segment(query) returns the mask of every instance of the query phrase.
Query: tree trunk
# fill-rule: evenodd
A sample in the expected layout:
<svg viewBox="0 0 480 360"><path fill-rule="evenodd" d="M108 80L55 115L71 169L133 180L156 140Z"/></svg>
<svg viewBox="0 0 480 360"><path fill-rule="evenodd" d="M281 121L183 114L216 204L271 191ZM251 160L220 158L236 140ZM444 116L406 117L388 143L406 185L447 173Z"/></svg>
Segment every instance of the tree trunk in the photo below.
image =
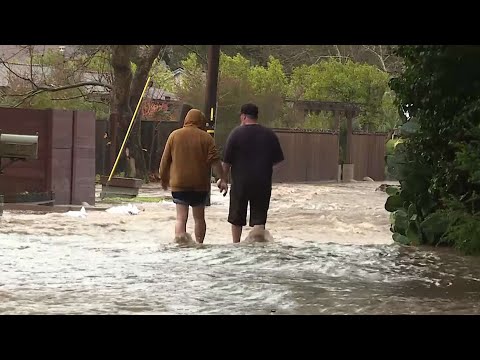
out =
<svg viewBox="0 0 480 360"><path fill-rule="evenodd" d="M119 149L123 142L135 109L140 99L151 68L155 59L159 54L162 45L145 46L127 45L117 45L112 47L112 64L114 77L113 84L113 90L111 108L111 113L115 115L110 119L119 119L119 133L121 135L118 139ZM136 168L136 178L147 179L148 174L141 139L141 118L137 115L126 145L129 149L129 154L134 160ZM131 66L132 61L137 65L135 74L132 73ZM122 155L125 156L125 148Z"/></svg>
<svg viewBox="0 0 480 360"><path fill-rule="evenodd" d="M130 105L132 109L135 109L140 99L153 64L162 49L162 45L152 45L148 46L141 46L137 47L135 55L132 60L137 66L135 74L132 80L130 91ZM137 177L148 181L148 170L146 164L144 148L141 142L141 119L138 114L131 136L131 156L135 157L135 162L137 170ZM148 84L149 87L154 84ZM163 84L157 84L160 86Z"/></svg>
<svg viewBox="0 0 480 360"><path fill-rule="evenodd" d="M130 156L135 159L136 173L137 178L148 180L148 170L146 166L145 155L143 149L143 145L141 141L141 120L138 115L132 130L129 141Z"/></svg>

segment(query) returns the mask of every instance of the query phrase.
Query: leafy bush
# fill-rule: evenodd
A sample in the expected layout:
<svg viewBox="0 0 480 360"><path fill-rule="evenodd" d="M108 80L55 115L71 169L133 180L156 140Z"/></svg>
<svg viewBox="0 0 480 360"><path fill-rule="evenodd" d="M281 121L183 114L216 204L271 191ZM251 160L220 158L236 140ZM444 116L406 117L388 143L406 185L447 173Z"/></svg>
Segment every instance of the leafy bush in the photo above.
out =
<svg viewBox="0 0 480 360"><path fill-rule="evenodd" d="M393 239L399 242L409 244L447 245L456 247L469 254L480 253L480 227L479 223L480 193L480 99L480 46L407 46L398 47L397 54L405 59L405 71L401 76L391 81L391 88L395 91L402 111L408 112L408 121L401 127L402 143L397 145L393 153L387 156L388 171L401 183L397 193L392 193L384 206L391 212Z"/></svg>
<svg viewBox="0 0 480 360"><path fill-rule="evenodd" d="M301 128L321 130L334 129L334 119L331 113L310 114L305 118L287 105L284 98L325 101L350 101L360 103L363 111L356 120L354 125L356 130L387 131L396 126L400 119L394 103L394 94L388 87L388 74L373 66L349 61L345 63L335 60L323 61L317 64L295 68L291 76L287 76L280 61L271 56L266 66L253 66L249 60L241 55L229 56L222 53L220 59L218 95L218 109L216 129L216 138L221 147L232 129L239 124L239 109L244 102L255 102L260 108L260 122L270 127L283 128ZM181 84L177 85L176 91L180 98L196 107L203 109L205 85L205 75L202 71L202 65L195 54L191 54L183 62L185 73Z"/></svg>

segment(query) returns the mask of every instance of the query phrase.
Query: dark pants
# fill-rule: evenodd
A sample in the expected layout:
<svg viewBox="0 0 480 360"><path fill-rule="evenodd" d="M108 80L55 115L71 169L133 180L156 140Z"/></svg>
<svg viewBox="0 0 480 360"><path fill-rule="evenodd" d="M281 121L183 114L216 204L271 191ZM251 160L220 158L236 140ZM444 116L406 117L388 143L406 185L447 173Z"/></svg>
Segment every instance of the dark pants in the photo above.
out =
<svg viewBox="0 0 480 360"><path fill-rule="evenodd" d="M194 207L202 206L206 206L208 195L208 191L177 191L172 193L173 203L183 205Z"/></svg>
<svg viewBox="0 0 480 360"><path fill-rule="evenodd" d="M267 217L271 195L271 185L267 186L236 186L232 184L230 192L230 205L228 218L228 222L234 225L241 226L246 226L247 207L250 203L250 214L249 225L252 227L256 225L266 225Z"/></svg>

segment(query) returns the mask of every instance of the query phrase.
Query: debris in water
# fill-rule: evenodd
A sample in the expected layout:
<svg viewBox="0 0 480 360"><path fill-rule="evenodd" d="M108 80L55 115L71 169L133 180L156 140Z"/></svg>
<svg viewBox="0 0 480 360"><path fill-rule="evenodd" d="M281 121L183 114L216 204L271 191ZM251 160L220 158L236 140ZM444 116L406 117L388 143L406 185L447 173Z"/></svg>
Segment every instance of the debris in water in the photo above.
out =
<svg viewBox="0 0 480 360"><path fill-rule="evenodd" d="M126 207L125 205L120 206L112 207L105 211L111 214L128 215L138 215L140 211L139 210L136 206L129 203Z"/></svg>
<svg viewBox="0 0 480 360"><path fill-rule="evenodd" d="M83 206L80 211L69 211L64 214L67 216L78 218L86 218L87 216L86 210Z"/></svg>
<svg viewBox="0 0 480 360"><path fill-rule="evenodd" d="M375 191L379 191L386 192L386 190L388 186L388 184L381 184L380 186L375 189Z"/></svg>

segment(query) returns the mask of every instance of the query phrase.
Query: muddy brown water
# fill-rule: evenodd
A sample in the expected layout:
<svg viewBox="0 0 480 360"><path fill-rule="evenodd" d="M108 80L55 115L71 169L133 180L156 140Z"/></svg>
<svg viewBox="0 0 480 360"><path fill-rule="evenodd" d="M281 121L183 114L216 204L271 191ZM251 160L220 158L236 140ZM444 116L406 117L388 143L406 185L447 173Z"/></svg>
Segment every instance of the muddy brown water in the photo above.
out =
<svg viewBox="0 0 480 360"><path fill-rule="evenodd" d="M71 218L61 214L25 214L5 212L0 221L0 314L289 314L479 314L480 286L480 259L473 257L464 257L450 250L405 248L392 243L388 225L388 215L383 208L385 193L375 191L377 183L352 183L354 184L277 185L274 189L268 227L276 241L270 244L237 245L231 244L229 224L225 221L229 201L213 190L212 205L207 211L207 235L204 247L180 248L173 244L174 207L171 202L136 204L142 211L138 216L116 215L95 211L89 212L86 219ZM142 190L145 195L161 196L165 194L152 186ZM189 220L188 230L192 232L193 227Z"/></svg>

